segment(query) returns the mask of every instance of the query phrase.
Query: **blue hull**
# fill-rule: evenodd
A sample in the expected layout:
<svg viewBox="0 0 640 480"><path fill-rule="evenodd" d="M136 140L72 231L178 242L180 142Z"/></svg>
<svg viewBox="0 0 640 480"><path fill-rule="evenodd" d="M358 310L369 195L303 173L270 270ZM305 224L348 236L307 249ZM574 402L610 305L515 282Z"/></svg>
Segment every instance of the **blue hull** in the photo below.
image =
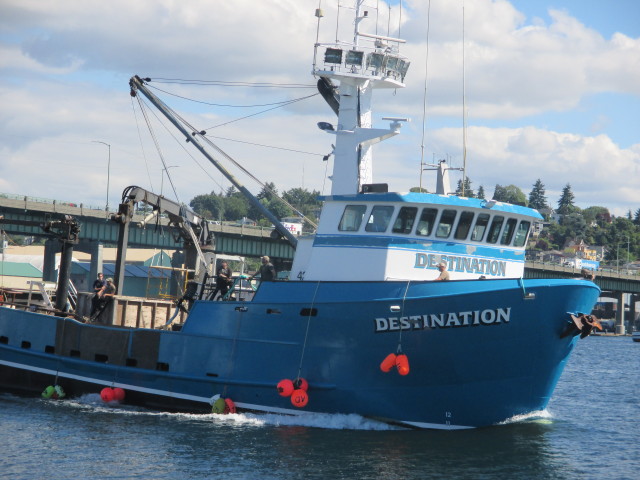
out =
<svg viewBox="0 0 640 480"><path fill-rule="evenodd" d="M196 302L181 331L164 331L87 325L59 318L0 307L0 386L7 389L40 392L49 384L58 383L71 395L99 391L104 385L126 388L128 402L173 410L210 411L210 398L217 394L233 399L240 409L299 414L306 412L351 413L424 428L461 428L491 425L517 415L545 408L578 336L562 336L570 321L569 313L590 313L600 292L597 286L584 280L496 280L445 282L264 282L252 302ZM278 396L275 386L283 378L295 379L299 375L309 380L309 403L304 409L293 408L289 398ZM380 361L400 348L409 357L410 373L405 376L380 370Z"/></svg>

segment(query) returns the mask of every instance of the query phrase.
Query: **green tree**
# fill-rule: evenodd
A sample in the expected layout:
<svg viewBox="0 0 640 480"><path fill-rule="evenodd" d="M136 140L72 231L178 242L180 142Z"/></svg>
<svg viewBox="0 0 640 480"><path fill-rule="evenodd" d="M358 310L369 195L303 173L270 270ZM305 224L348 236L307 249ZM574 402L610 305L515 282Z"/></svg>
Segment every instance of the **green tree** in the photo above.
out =
<svg viewBox="0 0 640 480"><path fill-rule="evenodd" d="M549 207L547 201L545 194L545 185L538 178L529 194L528 203L528 207L539 210L547 209Z"/></svg>
<svg viewBox="0 0 640 480"><path fill-rule="evenodd" d="M468 178L464 178L464 193L462 187L463 183L462 180L458 180L455 195L459 196L463 196L469 198L474 198L474 193L471 187L471 182Z"/></svg>
<svg viewBox="0 0 640 480"><path fill-rule="evenodd" d="M248 202L239 192L228 197L224 198L225 220L238 220L248 216L249 207Z"/></svg>
<svg viewBox="0 0 640 480"><path fill-rule="evenodd" d="M189 204L194 211L203 217L209 219L220 220L224 218L225 210L225 198L212 192L211 194L198 195L191 200Z"/></svg>
<svg viewBox="0 0 640 480"><path fill-rule="evenodd" d="M611 215L607 208L598 206L592 206L585 209L581 212L584 218L588 225L592 225L594 222L598 227L602 227L611 222Z"/></svg>
<svg viewBox="0 0 640 480"><path fill-rule="evenodd" d="M410 192L419 193L429 193L427 189L422 187L411 187L410 190Z"/></svg>
<svg viewBox="0 0 640 480"><path fill-rule="evenodd" d="M497 201L504 202L516 205L526 206L526 197L520 188L514 185L509 185L504 187L496 183L493 199Z"/></svg>
<svg viewBox="0 0 640 480"><path fill-rule="evenodd" d="M476 195L478 199L486 199L484 188L481 184L478 189L477 195Z"/></svg>
<svg viewBox="0 0 640 480"><path fill-rule="evenodd" d="M571 189L571 184L567 183L563 190L560 198L558 202L558 213L565 215L575 212L577 208L574 204L574 195Z"/></svg>
<svg viewBox="0 0 640 480"><path fill-rule="evenodd" d="M579 213L574 213L566 215L562 218L561 224L564 228L565 239L568 238L572 239L575 241L584 240L587 229L587 224L583 216Z"/></svg>

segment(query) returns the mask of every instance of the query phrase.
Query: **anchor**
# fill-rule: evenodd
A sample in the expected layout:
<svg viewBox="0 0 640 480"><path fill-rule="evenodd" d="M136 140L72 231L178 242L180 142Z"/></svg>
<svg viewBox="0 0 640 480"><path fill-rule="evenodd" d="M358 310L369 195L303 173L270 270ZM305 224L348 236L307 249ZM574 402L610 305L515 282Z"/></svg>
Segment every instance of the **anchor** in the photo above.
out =
<svg viewBox="0 0 640 480"><path fill-rule="evenodd" d="M563 338L569 335L573 335L574 336L580 334L580 338L584 338L588 336L594 327L600 330L603 330L598 318L593 315L581 314L578 315L570 314L572 321L568 323L560 337Z"/></svg>

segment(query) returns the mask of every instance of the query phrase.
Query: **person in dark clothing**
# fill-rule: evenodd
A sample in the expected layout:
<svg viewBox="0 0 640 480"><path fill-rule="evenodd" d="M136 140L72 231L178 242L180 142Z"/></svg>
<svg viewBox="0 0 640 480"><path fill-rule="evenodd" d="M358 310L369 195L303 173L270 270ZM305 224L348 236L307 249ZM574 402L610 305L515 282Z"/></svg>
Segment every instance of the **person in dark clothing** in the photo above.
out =
<svg viewBox="0 0 640 480"><path fill-rule="evenodd" d="M114 297L116 293L116 288L113 282L113 278L108 278L104 287L98 293L98 298L96 310L91 314L90 318L92 321L100 317L102 313L107 307L110 302L112 302Z"/></svg>
<svg viewBox="0 0 640 480"><path fill-rule="evenodd" d="M97 278L94 282L93 285L94 294L91 300L91 308L90 317L94 314L98 308L100 299L100 293L106 284L103 273L99 272Z"/></svg>
<svg viewBox="0 0 640 480"><path fill-rule="evenodd" d="M256 273L249 278L249 280L253 279L255 276L260 275L261 282L268 281L274 281L276 278L276 271L268 256L262 256L261 261L262 265Z"/></svg>
<svg viewBox="0 0 640 480"><path fill-rule="evenodd" d="M216 288L211 296L212 300L219 291L222 298L225 296L233 282L232 277L232 272L228 265L226 261L223 261L217 271L216 276Z"/></svg>

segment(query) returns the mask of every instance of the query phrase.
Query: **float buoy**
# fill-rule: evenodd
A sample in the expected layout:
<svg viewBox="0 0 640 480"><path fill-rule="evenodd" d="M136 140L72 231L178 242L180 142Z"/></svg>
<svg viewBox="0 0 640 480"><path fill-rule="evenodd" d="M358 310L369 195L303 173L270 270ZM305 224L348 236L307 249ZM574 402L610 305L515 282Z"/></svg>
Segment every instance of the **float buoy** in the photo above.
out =
<svg viewBox="0 0 640 480"><path fill-rule="evenodd" d="M114 393L113 389L109 387L106 387L101 390L100 395L101 399L106 403L108 403L114 400Z"/></svg>
<svg viewBox="0 0 640 480"><path fill-rule="evenodd" d="M125 396L125 390L121 388L117 387L113 389L113 396L116 401L121 402L124 400Z"/></svg>
<svg viewBox="0 0 640 480"><path fill-rule="evenodd" d="M408 357L404 354L399 354L396 358L396 364L397 370L400 375L404 376L408 374L410 370L409 366Z"/></svg>
<svg viewBox="0 0 640 480"><path fill-rule="evenodd" d="M390 371L395 365L396 367L396 354L392 353L391 353L381 362L380 367L381 371L386 373Z"/></svg>
<svg viewBox="0 0 640 480"><path fill-rule="evenodd" d="M221 414L223 414L225 410L226 404L225 399L218 397L214 402L212 406L212 413Z"/></svg>
<svg viewBox="0 0 640 480"><path fill-rule="evenodd" d="M235 414L236 412L236 408L235 403L229 398L225 398L227 399L224 399L225 406L223 414Z"/></svg>
<svg viewBox="0 0 640 480"><path fill-rule="evenodd" d="M50 385L41 394L42 398L49 399L63 399L66 395L64 391L61 386L57 385L54 386Z"/></svg>
<svg viewBox="0 0 640 480"><path fill-rule="evenodd" d="M301 389L297 389L292 393L291 398L291 402L294 406L298 408L302 408L306 406L308 402L308 395L306 391Z"/></svg>
<svg viewBox="0 0 640 480"><path fill-rule="evenodd" d="M297 378L293 383L294 388L295 390L300 389L306 391L304 392L308 391L308 382L303 378Z"/></svg>
<svg viewBox="0 0 640 480"><path fill-rule="evenodd" d="M292 381L288 379L282 379L277 385L277 390L280 396L287 397L291 396L295 389Z"/></svg>

